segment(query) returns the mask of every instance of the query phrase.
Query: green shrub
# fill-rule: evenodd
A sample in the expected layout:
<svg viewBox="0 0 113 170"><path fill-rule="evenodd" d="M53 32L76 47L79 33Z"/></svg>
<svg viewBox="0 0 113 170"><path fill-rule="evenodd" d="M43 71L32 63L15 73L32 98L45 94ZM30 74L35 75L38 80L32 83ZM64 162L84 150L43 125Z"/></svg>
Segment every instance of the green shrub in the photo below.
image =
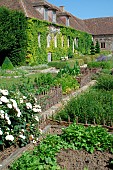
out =
<svg viewBox="0 0 113 170"><path fill-rule="evenodd" d="M99 89L112 90L113 90L113 75L106 74L102 74L102 75L98 77L97 82L97 86Z"/></svg>
<svg viewBox="0 0 113 170"><path fill-rule="evenodd" d="M63 68L59 70L61 71L59 71L57 76L60 77L64 76L63 75L63 74L67 74L75 76L79 74L80 74L80 68L78 62L75 63L73 68L70 67L69 64L65 64L67 65Z"/></svg>
<svg viewBox="0 0 113 170"><path fill-rule="evenodd" d="M75 61L77 61L79 65L80 66L84 65L84 61L82 57L81 59L75 59Z"/></svg>
<svg viewBox="0 0 113 170"><path fill-rule="evenodd" d="M110 67L110 62L103 61L101 62L89 62L88 64L88 68L96 68L109 69Z"/></svg>
<svg viewBox="0 0 113 170"><path fill-rule="evenodd" d="M85 64L86 64L92 61L91 56L89 57L86 56L86 58L84 55L83 59Z"/></svg>
<svg viewBox="0 0 113 170"><path fill-rule="evenodd" d="M71 91L76 89L79 88L79 85L77 81L73 76L66 74L62 75L64 76L58 78L58 77L53 81L57 84L60 84L62 87L63 94L67 94L71 92Z"/></svg>
<svg viewBox="0 0 113 170"><path fill-rule="evenodd" d="M63 61L58 61L60 62L54 61L56 62L50 62L49 61L48 66L55 67L57 69L61 69L66 66L67 62Z"/></svg>
<svg viewBox="0 0 113 170"><path fill-rule="evenodd" d="M10 70L14 68L12 63L8 57L6 57L3 63L1 68L4 70L7 69L5 70Z"/></svg>
<svg viewBox="0 0 113 170"><path fill-rule="evenodd" d="M25 15L20 11L14 10L10 10L4 7L0 7L0 59L0 64L1 66L3 62L5 57L8 56L15 67L15 65L20 65L24 63L25 61L26 54L27 42L26 27L27 29L27 21Z"/></svg>

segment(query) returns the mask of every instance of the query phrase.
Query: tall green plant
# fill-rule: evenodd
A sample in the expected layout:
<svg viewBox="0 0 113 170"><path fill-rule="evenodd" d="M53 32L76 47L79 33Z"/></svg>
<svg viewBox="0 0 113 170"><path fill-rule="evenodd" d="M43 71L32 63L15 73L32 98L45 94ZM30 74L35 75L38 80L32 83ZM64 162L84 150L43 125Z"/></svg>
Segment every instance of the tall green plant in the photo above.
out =
<svg viewBox="0 0 113 170"><path fill-rule="evenodd" d="M90 49L90 54L93 55L95 54L95 49L93 41L92 41Z"/></svg>
<svg viewBox="0 0 113 170"><path fill-rule="evenodd" d="M27 21L25 16L22 12L14 11L8 9L4 7L0 7L0 64L1 66L6 56L8 56L11 61L13 64L14 65L19 65L25 61L26 52L27 42L27 37L26 33Z"/></svg>
<svg viewBox="0 0 113 170"><path fill-rule="evenodd" d="M100 46L98 41L96 41L95 49L95 53L100 53Z"/></svg>
<svg viewBox="0 0 113 170"><path fill-rule="evenodd" d="M4 69L9 69L9 70L14 68L13 64L12 63L8 57L6 57L3 63L1 68Z"/></svg>

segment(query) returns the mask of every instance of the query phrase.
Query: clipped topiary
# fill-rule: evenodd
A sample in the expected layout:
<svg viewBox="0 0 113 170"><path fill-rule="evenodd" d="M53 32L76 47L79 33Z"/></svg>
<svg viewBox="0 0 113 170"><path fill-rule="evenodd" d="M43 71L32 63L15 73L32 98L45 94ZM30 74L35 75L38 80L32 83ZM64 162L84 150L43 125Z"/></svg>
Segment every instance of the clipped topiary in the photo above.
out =
<svg viewBox="0 0 113 170"><path fill-rule="evenodd" d="M98 41L96 41L95 49L95 53L100 53L100 46Z"/></svg>
<svg viewBox="0 0 113 170"><path fill-rule="evenodd" d="M8 57L6 57L3 63L1 68L4 69L10 70L14 68L13 64L12 63Z"/></svg>
<svg viewBox="0 0 113 170"><path fill-rule="evenodd" d="M90 53L91 55L95 55L95 49L93 41L92 41L90 49Z"/></svg>

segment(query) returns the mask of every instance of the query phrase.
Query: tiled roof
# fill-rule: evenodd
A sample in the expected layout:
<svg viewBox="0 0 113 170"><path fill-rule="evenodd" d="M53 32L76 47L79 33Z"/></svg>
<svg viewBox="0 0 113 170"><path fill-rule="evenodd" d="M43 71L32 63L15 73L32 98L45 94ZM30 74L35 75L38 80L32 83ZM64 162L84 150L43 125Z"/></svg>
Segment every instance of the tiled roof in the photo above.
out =
<svg viewBox="0 0 113 170"><path fill-rule="evenodd" d="M102 18L96 18L88 19L84 20L84 21L86 25L89 29L91 34L96 35L111 34L113 34L113 17L106 17Z"/></svg>
<svg viewBox="0 0 113 170"><path fill-rule="evenodd" d="M34 10L33 6L31 5L31 1L33 0L0 0L0 6L4 6L10 8L8 9L20 10L24 12L27 17L32 18L36 18L43 19L42 15L38 12L39 11Z"/></svg>
<svg viewBox="0 0 113 170"><path fill-rule="evenodd" d="M74 16L68 12L64 10L63 12L60 8L59 8L51 4L47 1L43 0L0 0L0 6L5 6L11 9L13 9L22 10L25 14L27 17L32 18L37 18L41 20L43 20L43 16L36 10L34 6L40 5L48 7L48 9L56 10L57 16L57 24L65 25L64 21L60 19L62 18L58 17L62 15L68 16L70 17L69 22L71 27L77 30L79 30L90 33L94 35L105 34L113 34L113 17L97 18L83 20L78 18Z"/></svg>

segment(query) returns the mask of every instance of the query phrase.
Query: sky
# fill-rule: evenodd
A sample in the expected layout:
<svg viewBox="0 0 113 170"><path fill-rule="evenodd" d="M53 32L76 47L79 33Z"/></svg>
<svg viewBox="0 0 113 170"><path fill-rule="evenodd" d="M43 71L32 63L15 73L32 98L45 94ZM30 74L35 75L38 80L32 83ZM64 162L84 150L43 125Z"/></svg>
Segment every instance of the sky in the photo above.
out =
<svg viewBox="0 0 113 170"><path fill-rule="evenodd" d="M95 18L104 17L111 17L109 16L113 17L113 0L48 0L48 2L55 5L56 6L65 6L65 10L71 13L77 17L81 19Z"/></svg>

